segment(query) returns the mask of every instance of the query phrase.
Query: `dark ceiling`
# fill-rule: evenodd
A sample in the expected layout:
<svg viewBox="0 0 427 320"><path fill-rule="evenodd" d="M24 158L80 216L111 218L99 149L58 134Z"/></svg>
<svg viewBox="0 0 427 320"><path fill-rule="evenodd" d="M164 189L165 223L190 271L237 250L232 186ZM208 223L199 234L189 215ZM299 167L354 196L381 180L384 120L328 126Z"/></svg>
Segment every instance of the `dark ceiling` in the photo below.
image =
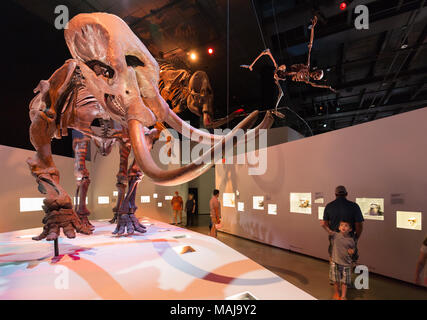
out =
<svg viewBox="0 0 427 320"><path fill-rule="evenodd" d="M243 106L248 111L255 109L264 110L273 108L277 94L271 62L266 58L257 64L253 72L240 68L240 64L249 64L265 47L269 47L279 63L288 65L306 62L310 20L315 13L320 19L316 27L311 66L324 69L326 82L338 90L337 94L325 89L314 88L287 80L285 96L280 107L288 107L305 119L315 134L337 129L377 119L426 106L427 99L426 74L427 69L426 56L427 10L425 0L403 0L351 1L345 12L339 9L339 1L329 0L308 1L298 0L230 0L230 7L228 11L226 0L47 0L36 1L24 0L14 1L52 26L52 33L60 32L53 27L55 6L61 4L68 5L71 17L80 12L104 11L115 14L123 18L146 45L155 57L161 51L170 56L177 55L186 60L190 49L199 53L198 62L191 62L191 68L204 70L209 74L215 93L216 115L220 117ZM369 9L370 24L368 30L357 30L354 26L354 6L365 3ZM305 124L289 111L283 110L287 117L276 121L276 126L288 125L307 135L311 134ZM205 52L209 46L216 50L212 57Z"/></svg>

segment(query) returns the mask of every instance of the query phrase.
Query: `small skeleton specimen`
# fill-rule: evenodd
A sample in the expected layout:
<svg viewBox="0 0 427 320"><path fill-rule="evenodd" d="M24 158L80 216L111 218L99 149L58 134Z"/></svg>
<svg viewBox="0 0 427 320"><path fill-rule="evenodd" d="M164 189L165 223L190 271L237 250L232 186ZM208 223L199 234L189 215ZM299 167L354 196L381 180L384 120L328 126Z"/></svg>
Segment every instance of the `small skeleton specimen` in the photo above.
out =
<svg viewBox="0 0 427 320"><path fill-rule="evenodd" d="M312 20L310 41L308 45L308 58L306 64L294 64L290 66L288 72L286 65L282 65L278 66L269 48L263 51L262 51L260 55L253 61L251 65L241 65L242 68L246 68L252 71L254 65L261 57L265 55L269 56L273 63L275 68L274 75L274 79L279 91L279 93L275 107L275 112L277 115L277 108L281 99L284 94L279 82L286 80L286 77L290 77L292 81L299 82L303 82L310 85L314 87L325 88L329 89L334 92L337 91L330 86L324 85L317 83L311 81L313 80L318 81L322 79L324 75L323 70L319 69L310 71L310 59L314 36L314 28L317 23L317 18L315 15Z"/></svg>

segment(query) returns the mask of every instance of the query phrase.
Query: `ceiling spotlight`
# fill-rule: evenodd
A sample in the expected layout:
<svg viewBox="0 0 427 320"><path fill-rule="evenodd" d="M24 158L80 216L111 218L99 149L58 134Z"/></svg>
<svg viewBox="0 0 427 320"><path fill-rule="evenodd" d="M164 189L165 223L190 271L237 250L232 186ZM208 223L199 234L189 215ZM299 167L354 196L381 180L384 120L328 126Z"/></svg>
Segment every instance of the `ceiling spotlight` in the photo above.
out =
<svg viewBox="0 0 427 320"><path fill-rule="evenodd" d="M323 127L326 128L327 126L327 124L323 124Z"/></svg>
<svg viewBox="0 0 427 320"><path fill-rule="evenodd" d="M208 48L208 54L211 55L215 52L214 51L213 48Z"/></svg>
<svg viewBox="0 0 427 320"><path fill-rule="evenodd" d="M194 61L197 60L197 56L196 53L192 52L194 53L190 53L190 59Z"/></svg>

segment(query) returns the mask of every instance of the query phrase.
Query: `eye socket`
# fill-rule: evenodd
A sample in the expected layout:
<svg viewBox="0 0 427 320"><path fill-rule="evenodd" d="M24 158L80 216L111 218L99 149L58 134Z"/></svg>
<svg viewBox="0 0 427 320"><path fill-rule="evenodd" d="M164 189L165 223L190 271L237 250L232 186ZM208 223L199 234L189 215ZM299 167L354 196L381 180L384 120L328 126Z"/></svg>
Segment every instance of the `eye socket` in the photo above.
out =
<svg viewBox="0 0 427 320"><path fill-rule="evenodd" d="M131 67L135 67L140 66L144 67L145 66L144 62L141 61L138 57L131 55L126 55L125 57L127 65Z"/></svg>
<svg viewBox="0 0 427 320"><path fill-rule="evenodd" d="M92 60L87 62L86 61L86 65L94 71L97 76L101 75L107 78L113 78L114 74L114 70L109 66L100 61L96 60Z"/></svg>

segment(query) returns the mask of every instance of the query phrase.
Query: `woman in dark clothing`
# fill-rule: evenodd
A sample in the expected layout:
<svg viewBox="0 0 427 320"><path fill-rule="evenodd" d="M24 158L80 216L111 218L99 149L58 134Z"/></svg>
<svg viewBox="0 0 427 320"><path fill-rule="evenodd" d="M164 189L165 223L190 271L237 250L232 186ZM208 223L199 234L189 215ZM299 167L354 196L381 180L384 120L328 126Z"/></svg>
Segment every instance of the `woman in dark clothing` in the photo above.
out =
<svg viewBox="0 0 427 320"><path fill-rule="evenodd" d="M188 196L188 200L186 202L186 207L185 205L187 219L187 223L186 226L192 226L194 222L194 218L196 205L193 194L190 193Z"/></svg>

